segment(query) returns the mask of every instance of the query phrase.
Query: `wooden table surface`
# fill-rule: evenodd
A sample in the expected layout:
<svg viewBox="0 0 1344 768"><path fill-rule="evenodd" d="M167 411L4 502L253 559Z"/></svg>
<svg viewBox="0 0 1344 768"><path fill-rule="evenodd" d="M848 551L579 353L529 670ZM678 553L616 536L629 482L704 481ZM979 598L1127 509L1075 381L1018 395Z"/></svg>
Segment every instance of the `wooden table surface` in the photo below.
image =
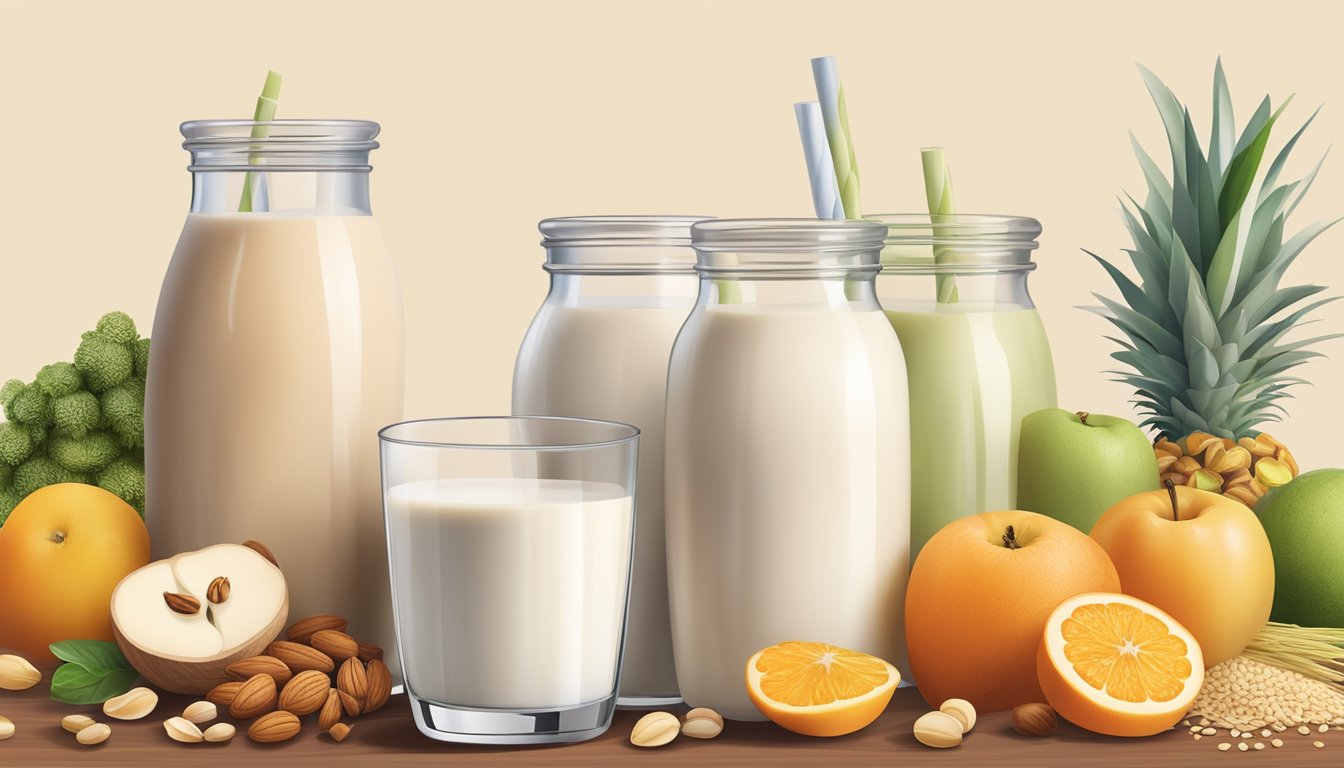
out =
<svg viewBox="0 0 1344 768"><path fill-rule="evenodd" d="M899 689L885 715L860 733L833 739L808 738L789 733L770 723L728 723L725 732L712 742L681 738L659 749L638 749L628 743L629 732L640 713L619 711L611 729L599 739L575 745L518 748L461 746L435 742L417 733L404 696L395 696L384 709L355 721L347 741L338 744L317 733L314 715L304 718L304 731L287 743L263 746L248 741L242 725L232 743L182 745L169 740L160 724L193 700L184 696L164 696L155 712L143 721L121 722L103 718L99 707L68 706L47 698L48 669L41 684L25 692L0 691L0 712L18 727L14 737L0 743L0 766L253 766L371 766L387 768L402 766L758 766L776 768L787 766L1033 766L1147 768L1154 766L1227 765L1238 759L1264 766L1344 766L1344 730L1304 736L1292 730L1279 735L1285 746L1246 754L1218 752L1217 743L1233 740L1225 733L1195 742L1183 728L1146 739L1131 740L1098 736L1064 724L1053 738L1025 738L1011 732L1007 713L984 715L960 747L937 751L918 744L910 734L914 720L928 709L915 689ZM59 726L61 716L82 712L112 725L112 737L102 745L85 748ZM1317 740L1325 742L1324 750L1311 746Z"/></svg>

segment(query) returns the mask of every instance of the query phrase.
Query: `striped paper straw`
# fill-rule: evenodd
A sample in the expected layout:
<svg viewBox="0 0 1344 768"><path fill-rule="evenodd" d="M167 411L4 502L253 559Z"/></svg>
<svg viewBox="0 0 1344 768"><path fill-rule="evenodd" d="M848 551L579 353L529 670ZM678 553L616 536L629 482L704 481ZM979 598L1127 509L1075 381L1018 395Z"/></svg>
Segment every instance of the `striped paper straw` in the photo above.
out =
<svg viewBox="0 0 1344 768"><path fill-rule="evenodd" d="M819 103L814 101L796 103L794 107L804 154L816 218L821 219L844 219L845 215L830 149Z"/></svg>

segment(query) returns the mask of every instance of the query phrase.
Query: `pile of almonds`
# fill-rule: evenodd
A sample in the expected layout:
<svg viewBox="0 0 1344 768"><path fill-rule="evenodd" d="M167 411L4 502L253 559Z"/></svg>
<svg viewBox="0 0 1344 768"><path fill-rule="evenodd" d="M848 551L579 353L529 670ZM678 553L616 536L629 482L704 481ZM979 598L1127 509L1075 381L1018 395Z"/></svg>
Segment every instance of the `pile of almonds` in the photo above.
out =
<svg viewBox="0 0 1344 768"><path fill-rule="evenodd" d="M391 694L392 680L380 647L359 643L345 632L347 620L327 613L301 619L288 628L287 639L272 641L265 654L236 661L225 669L230 680L215 687L206 695L206 701L228 712L233 719L252 721L246 733L257 743L279 743L293 738L302 728L301 718L317 712L318 729L336 741L343 741L352 730L342 717L353 719L383 707Z"/></svg>

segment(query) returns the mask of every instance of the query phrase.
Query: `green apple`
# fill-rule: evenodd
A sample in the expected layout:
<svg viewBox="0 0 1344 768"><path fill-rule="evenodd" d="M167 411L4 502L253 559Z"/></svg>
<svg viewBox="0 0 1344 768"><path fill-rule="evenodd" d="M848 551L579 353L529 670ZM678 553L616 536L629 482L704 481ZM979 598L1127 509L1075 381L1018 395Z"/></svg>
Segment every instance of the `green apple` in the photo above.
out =
<svg viewBox="0 0 1344 768"><path fill-rule="evenodd" d="M1271 620L1315 627L1344 627L1344 469L1320 469L1303 474L1281 487L1272 490L1256 504L1255 511L1270 541L1275 567L1275 592Z"/></svg>
<svg viewBox="0 0 1344 768"><path fill-rule="evenodd" d="M1134 423L1118 417L1057 409L1045 409L1026 415L1021 424L1018 459L1017 508L1050 516L1088 533L1104 512L1121 500L1138 493L1160 488L1159 473L1152 443Z"/></svg>

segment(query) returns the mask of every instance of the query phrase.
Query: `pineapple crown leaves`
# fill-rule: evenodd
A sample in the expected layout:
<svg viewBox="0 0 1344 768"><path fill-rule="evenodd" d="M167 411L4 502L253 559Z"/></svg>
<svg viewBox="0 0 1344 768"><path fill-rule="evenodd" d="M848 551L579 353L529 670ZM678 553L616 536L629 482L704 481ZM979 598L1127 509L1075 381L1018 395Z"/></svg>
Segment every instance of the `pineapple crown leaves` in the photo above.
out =
<svg viewBox="0 0 1344 768"><path fill-rule="evenodd" d="M1119 206L1133 246L1125 251L1138 277L1138 283L1095 252L1085 251L1103 267L1121 293L1121 302L1094 293L1102 306L1084 308L1110 320L1124 338L1108 337L1122 348L1111 356L1128 369L1106 371L1136 389L1135 402L1147 425L1172 440L1197 430L1235 439L1256 434L1256 425L1282 419L1290 388L1305 382L1287 372L1321 354L1312 347L1343 334L1330 334L1289 342L1283 339L1311 313L1336 298L1309 300L1326 289L1316 285L1279 286L1287 269L1311 242L1341 219L1314 223L1287 237L1285 224L1315 180L1324 157L1300 180L1279 183L1288 157L1317 114L1313 113L1264 166L1271 133L1292 97L1275 110L1266 96L1238 135L1231 97L1220 59L1214 71L1212 127L1205 154L1187 109L1167 86L1146 68L1138 67L1161 117L1168 139L1173 171L1169 179L1131 133L1130 141L1143 173L1148 193L1143 203L1128 195Z"/></svg>

